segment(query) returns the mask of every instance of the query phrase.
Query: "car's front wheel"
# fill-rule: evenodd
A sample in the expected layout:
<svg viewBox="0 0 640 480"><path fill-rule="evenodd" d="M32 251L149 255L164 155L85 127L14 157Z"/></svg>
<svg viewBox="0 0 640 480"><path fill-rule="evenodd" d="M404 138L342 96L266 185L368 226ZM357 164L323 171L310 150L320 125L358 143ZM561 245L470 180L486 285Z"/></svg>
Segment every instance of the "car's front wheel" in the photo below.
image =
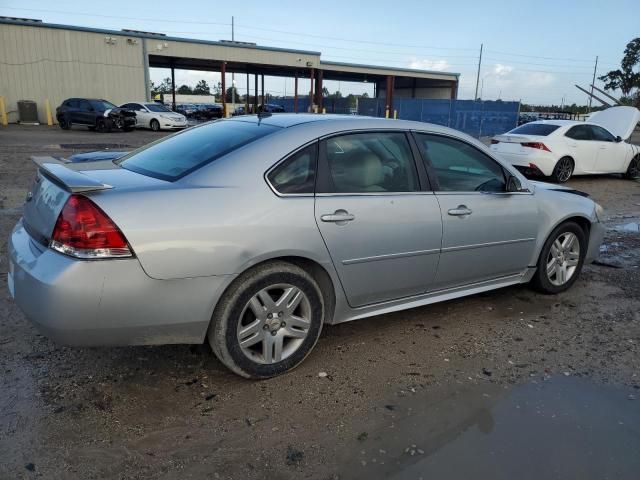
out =
<svg viewBox="0 0 640 480"><path fill-rule="evenodd" d="M160 129L160 124L158 120L154 119L152 119L150 123L150 127L152 131L159 131Z"/></svg>
<svg viewBox="0 0 640 480"><path fill-rule="evenodd" d="M98 118L96 122L96 130L101 133L109 133L111 130L111 123L108 119L102 118Z"/></svg>
<svg viewBox="0 0 640 480"><path fill-rule="evenodd" d="M531 283L538 291L548 294L554 294L562 292L570 288L577 279L582 268L587 248L587 242L585 233L579 225L573 222L566 222L557 227L548 238L543 247L537 265L537 269Z"/></svg>
<svg viewBox="0 0 640 480"><path fill-rule="evenodd" d="M312 276L300 267L286 262L277 261L260 265L237 278L220 300L214 312L208 335L208 340L216 356L235 373L248 378L270 378L292 369L302 362L315 345L320 335L324 313L324 301L317 283Z"/></svg>
<svg viewBox="0 0 640 480"><path fill-rule="evenodd" d="M635 179L640 178L640 155L636 155L631 161L625 174L624 173L625 178L630 179Z"/></svg>
<svg viewBox="0 0 640 480"><path fill-rule="evenodd" d="M71 127L71 123L67 117L65 116L63 116L58 119L58 121L59 127L64 130L69 130Z"/></svg>
<svg viewBox="0 0 640 480"><path fill-rule="evenodd" d="M569 157L562 157L556 164L552 173L551 178L554 182L561 183L568 181L573 173L574 168L574 164L573 160Z"/></svg>

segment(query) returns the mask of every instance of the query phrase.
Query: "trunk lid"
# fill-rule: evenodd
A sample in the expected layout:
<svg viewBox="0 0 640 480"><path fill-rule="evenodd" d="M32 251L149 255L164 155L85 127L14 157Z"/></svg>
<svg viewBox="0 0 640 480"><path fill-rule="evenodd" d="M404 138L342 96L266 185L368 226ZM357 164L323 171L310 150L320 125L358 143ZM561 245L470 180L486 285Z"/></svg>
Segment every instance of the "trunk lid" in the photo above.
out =
<svg viewBox="0 0 640 480"><path fill-rule="evenodd" d="M520 144L522 143L533 142L542 142L545 137L532 135L522 135L505 134L501 135L493 136L493 140L497 140L499 143L491 145L491 150L499 153L522 154L530 153L530 149L528 150Z"/></svg>
<svg viewBox="0 0 640 480"><path fill-rule="evenodd" d="M149 177L121 168L109 161L80 164L66 164L52 157L33 157L32 159L39 167L34 181L27 195L23 210L23 225L32 238L44 246L48 246L56 222L61 211L71 194L84 193L156 186L167 182Z"/></svg>
<svg viewBox="0 0 640 480"><path fill-rule="evenodd" d="M615 106L591 114L588 121L599 125L607 129L615 136L620 136L623 140L627 140L633 132L640 119L640 110L634 107L628 106Z"/></svg>

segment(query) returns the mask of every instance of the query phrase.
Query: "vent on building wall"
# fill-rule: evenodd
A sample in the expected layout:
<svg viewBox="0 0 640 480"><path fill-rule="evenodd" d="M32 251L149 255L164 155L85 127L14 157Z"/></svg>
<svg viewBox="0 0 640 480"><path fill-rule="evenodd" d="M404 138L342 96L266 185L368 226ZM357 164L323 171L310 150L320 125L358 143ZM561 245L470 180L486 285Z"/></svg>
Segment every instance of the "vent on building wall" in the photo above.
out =
<svg viewBox="0 0 640 480"><path fill-rule="evenodd" d="M42 20L38 19L22 18L16 17L0 16L0 20L5 20L18 22L31 23L42 23Z"/></svg>

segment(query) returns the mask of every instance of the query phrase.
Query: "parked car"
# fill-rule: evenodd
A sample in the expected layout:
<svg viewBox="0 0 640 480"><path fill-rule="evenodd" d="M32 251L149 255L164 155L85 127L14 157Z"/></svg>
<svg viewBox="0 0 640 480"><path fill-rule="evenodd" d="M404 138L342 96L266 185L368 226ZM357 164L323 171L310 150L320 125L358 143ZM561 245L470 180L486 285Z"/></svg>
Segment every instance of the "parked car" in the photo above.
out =
<svg viewBox="0 0 640 480"><path fill-rule="evenodd" d="M56 342L73 345L122 345L208 342L219 359L234 372L250 378L268 378L294 368L312 351L324 324L335 324L527 282L548 295L565 291L576 281L584 263L596 258L603 237L602 208L576 190L529 181L480 142L457 131L426 123L351 116L285 114L231 118L196 126L131 152L119 160L65 165L40 157L37 177L9 243L8 290L29 319Z"/></svg>
<svg viewBox="0 0 640 480"><path fill-rule="evenodd" d="M232 116L238 116L247 114L246 110L244 106L238 106L237 108L236 106L232 113Z"/></svg>
<svg viewBox="0 0 640 480"><path fill-rule="evenodd" d="M121 105L121 108L135 111L136 115L136 127L141 128L149 128L154 131L158 131L162 129L180 129L188 126L186 116L179 113L174 112L169 108L162 104L154 102L132 102Z"/></svg>
<svg viewBox="0 0 640 480"><path fill-rule="evenodd" d="M195 105L191 104L176 104L176 109L174 110L178 113L183 115L188 118L193 118L194 114L198 111Z"/></svg>
<svg viewBox="0 0 640 480"><path fill-rule="evenodd" d="M262 105L262 104L258 106L258 112L271 113L281 113L285 112L285 108L281 105L273 104L266 104Z"/></svg>
<svg viewBox="0 0 640 480"><path fill-rule="evenodd" d="M115 128L121 129L125 131L131 131L135 127L136 119L136 115L134 111L117 107L113 104L105 100L101 99L70 98L64 101L56 110L56 118L61 129L68 130L73 125L82 125L87 127L92 130L96 130L100 132L108 132Z"/></svg>
<svg viewBox="0 0 640 480"><path fill-rule="evenodd" d="M620 106L593 113L587 122L564 120L547 120L531 122L518 127L502 135L495 136L491 141L491 151L529 176L546 176L559 183L566 182L573 175L620 173L629 178L638 178L640 174L640 147L626 142L640 120L640 111L634 107Z"/></svg>

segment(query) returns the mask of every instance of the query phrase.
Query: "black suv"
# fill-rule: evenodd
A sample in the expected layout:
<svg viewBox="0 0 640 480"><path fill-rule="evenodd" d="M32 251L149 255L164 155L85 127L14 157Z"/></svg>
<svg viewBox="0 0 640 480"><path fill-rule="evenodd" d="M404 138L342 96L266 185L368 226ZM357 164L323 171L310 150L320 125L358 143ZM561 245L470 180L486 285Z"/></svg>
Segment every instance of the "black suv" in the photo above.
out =
<svg viewBox="0 0 640 480"><path fill-rule="evenodd" d="M56 110L56 117L60 127L65 130L70 129L73 124L86 126L91 130L96 130L100 132L108 132L115 128L121 129L125 131L129 131L133 130L136 124L136 115L134 111L120 108L105 100L98 99L71 98L64 101Z"/></svg>

